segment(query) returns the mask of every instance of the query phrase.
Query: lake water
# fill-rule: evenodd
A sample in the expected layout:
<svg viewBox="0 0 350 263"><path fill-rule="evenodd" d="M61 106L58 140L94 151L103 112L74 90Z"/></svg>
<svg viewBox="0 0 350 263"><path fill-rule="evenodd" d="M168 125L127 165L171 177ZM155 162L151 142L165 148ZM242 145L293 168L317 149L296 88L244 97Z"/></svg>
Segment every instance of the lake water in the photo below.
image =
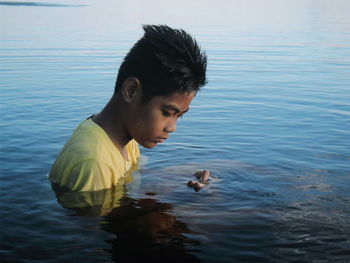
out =
<svg viewBox="0 0 350 263"><path fill-rule="evenodd" d="M265 1L161 1L57 1L34 2L0 2L1 66L0 142L1 262L157 262L350 262L350 2L345 0ZM193 101L190 111L179 121L176 133L165 143L151 150L141 149L143 160L140 168L121 191L96 193L91 199L108 201L109 210L101 216L101 204L74 210L73 203L81 197L58 197L52 189L47 176L52 163L62 147L80 121L101 109L112 94L117 70L121 61L131 46L142 35L141 24L164 24L185 29L195 37L208 54L208 83ZM214 176L205 188L197 192L185 185L197 169L209 169Z"/></svg>

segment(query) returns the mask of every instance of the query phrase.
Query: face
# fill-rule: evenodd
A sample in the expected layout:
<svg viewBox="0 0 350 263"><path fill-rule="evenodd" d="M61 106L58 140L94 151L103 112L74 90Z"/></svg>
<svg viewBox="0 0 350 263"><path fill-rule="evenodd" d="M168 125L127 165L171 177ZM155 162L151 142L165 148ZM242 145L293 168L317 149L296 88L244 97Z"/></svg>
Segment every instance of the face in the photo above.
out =
<svg viewBox="0 0 350 263"><path fill-rule="evenodd" d="M158 144L163 142L168 138L171 133L176 131L176 121L181 117L189 110L189 106L196 92L189 93L191 94L183 93L174 93L169 96L159 96L153 97L149 102L142 104L141 99L137 101L133 107L128 119L129 119L127 127L129 135L145 148L152 148Z"/></svg>

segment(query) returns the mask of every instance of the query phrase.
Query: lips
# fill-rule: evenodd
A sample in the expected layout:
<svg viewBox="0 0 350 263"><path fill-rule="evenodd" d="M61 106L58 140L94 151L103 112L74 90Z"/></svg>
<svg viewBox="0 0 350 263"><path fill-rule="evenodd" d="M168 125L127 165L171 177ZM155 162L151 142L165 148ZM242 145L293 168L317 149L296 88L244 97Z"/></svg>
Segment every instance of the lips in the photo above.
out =
<svg viewBox="0 0 350 263"><path fill-rule="evenodd" d="M155 141L157 142L155 143L162 143L168 138L164 137L157 137Z"/></svg>

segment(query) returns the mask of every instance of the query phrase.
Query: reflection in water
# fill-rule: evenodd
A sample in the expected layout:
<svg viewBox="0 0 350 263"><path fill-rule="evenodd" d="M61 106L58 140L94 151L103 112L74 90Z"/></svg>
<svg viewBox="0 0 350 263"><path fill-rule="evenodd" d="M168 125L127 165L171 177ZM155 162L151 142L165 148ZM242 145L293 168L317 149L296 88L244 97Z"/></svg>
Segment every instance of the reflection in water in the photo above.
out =
<svg viewBox="0 0 350 263"><path fill-rule="evenodd" d="M172 206L167 203L163 203L151 198L145 198L137 200L127 196L125 190L125 183L132 181L130 173L123 182L117 185L113 188L95 192L68 192L53 185L53 190L55 191L58 202L65 208L75 211L79 216L103 216L105 219L101 225L101 229L108 232L116 235L115 239L106 241L112 245L111 253L113 258L116 262L138 262L139 260L143 262L200 262L186 247L186 244L199 245L199 241L189 238L187 234L196 234L188 229L186 225L178 220L175 216L171 214Z"/></svg>
<svg viewBox="0 0 350 263"><path fill-rule="evenodd" d="M118 183L112 188L98 191L76 192L70 191L62 187L52 184L52 187L56 194L57 200L64 208L71 209L75 211L79 215L105 216L115 208L120 206L122 200L125 195L125 185L130 183L133 181L133 177L131 173L126 173L124 177L120 179Z"/></svg>
<svg viewBox="0 0 350 263"><path fill-rule="evenodd" d="M111 241L113 258L117 261L128 262L197 262L201 261L189 252L185 244L197 245L199 242L189 238L183 234L195 234L187 228L185 224L176 219L170 212L172 208L170 204L159 202L153 199L145 199L135 200L129 199L129 204L114 209L111 213L106 216L106 223L101 227L107 231L116 234L116 238Z"/></svg>

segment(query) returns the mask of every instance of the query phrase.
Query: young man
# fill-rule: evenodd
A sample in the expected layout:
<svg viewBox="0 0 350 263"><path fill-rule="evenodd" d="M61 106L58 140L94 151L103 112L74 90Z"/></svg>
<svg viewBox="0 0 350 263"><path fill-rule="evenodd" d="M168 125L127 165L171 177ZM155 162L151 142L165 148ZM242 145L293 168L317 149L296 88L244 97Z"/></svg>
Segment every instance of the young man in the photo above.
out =
<svg viewBox="0 0 350 263"><path fill-rule="evenodd" d="M147 148L151 148L164 141L169 137L170 133L175 132L177 119L186 113L192 100L201 86L206 84L206 68L207 62L206 55L200 49L194 39L183 30L178 30L165 26L152 26L148 25L143 27L145 34L131 49L120 66L113 96L101 112L92 116L80 124L62 150L51 169L49 177L54 184L73 191L95 191L110 188L118 183L121 178L136 165L139 157L139 151L137 143Z"/></svg>

